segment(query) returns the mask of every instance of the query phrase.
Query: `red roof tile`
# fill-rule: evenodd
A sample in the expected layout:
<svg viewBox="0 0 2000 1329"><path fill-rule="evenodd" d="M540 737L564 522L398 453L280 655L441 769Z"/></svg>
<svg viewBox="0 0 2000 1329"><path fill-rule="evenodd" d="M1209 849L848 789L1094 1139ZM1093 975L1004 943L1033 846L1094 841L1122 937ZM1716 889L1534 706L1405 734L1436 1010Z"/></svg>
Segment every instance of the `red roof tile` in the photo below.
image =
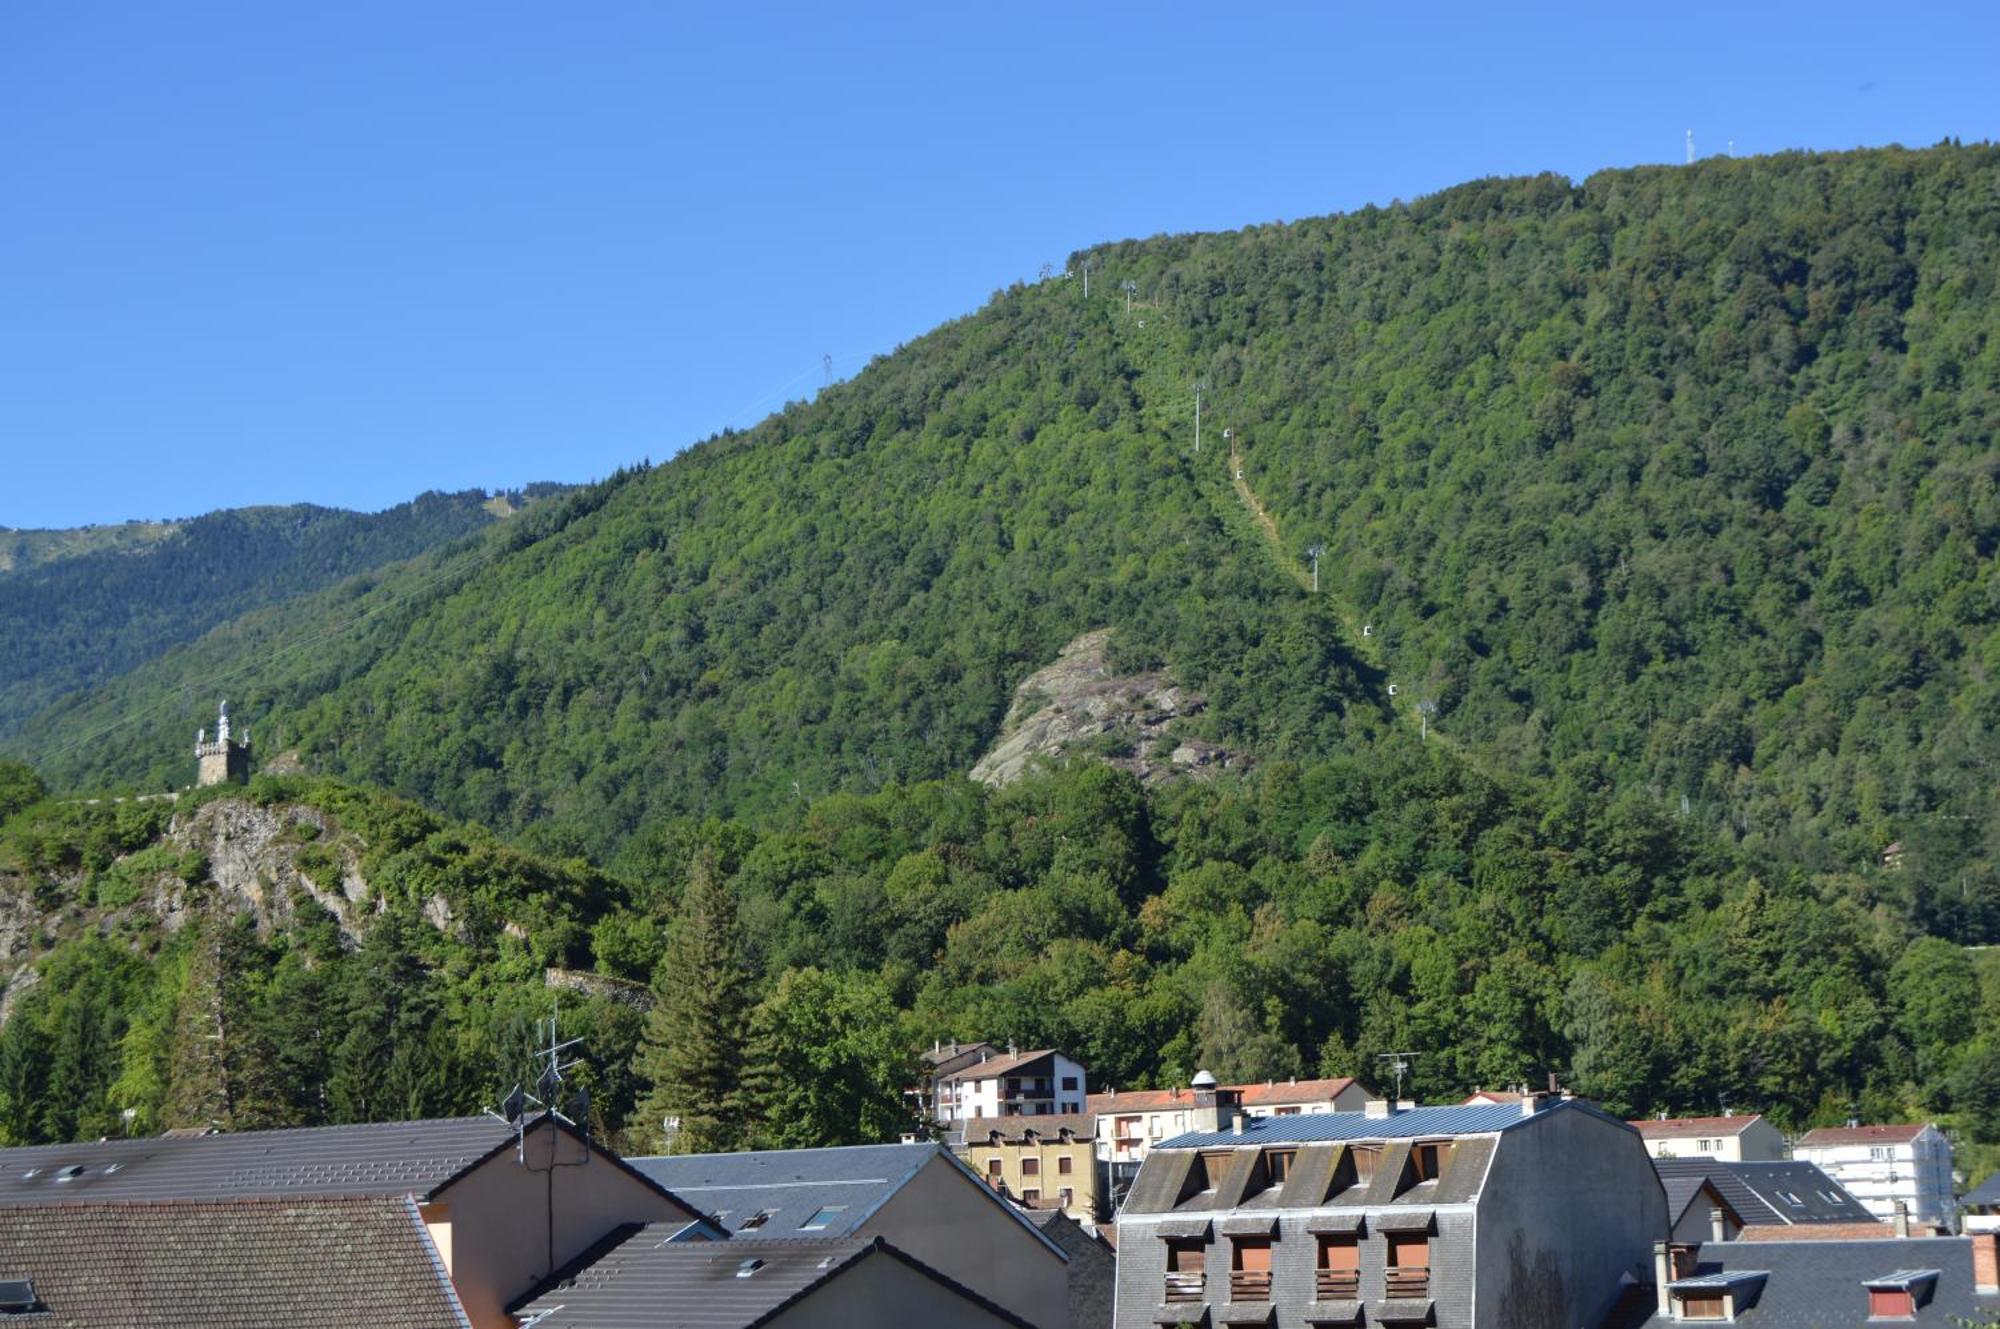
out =
<svg viewBox="0 0 2000 1329"><path fill-rule="evenodd" d="M1650 1139L1669 1139L1733 1135L1740 1134L1752 1124L1763 1120L1760 1114L1743 1115L1631 1120L1630 1124L1644 1137Z"/></svg>
<svg viewBox="0 0 2000 1329"><path fill-rule="evenodd" d="M1325 1079L1218 1086L1220 1090L1237 1092L1246 1107L1330 1102L1356 1084L1353 1076ZM1159 1090L1137 1090L1087 1095L1086 1106L1091 1113L1101 1115L1111 1112L1156 1111L1192 1106L1194 1093L1188 1087Z"/></svg>
<svg viewBox="0 0 2000 1329"><path fill-rule="evenodd" d="M1798 1141L1798 1147L1815 1147L1901 1143L1910 1143L1927 1128L1927 1123L1818 1128L1808 1132Z"/></svg>

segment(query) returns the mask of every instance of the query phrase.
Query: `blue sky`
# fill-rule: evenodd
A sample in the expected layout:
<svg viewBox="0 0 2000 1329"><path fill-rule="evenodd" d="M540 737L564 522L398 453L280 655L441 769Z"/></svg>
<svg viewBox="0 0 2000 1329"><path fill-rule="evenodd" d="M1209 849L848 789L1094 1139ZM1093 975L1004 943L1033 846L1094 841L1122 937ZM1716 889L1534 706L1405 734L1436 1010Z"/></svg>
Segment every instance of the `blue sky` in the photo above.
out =
<svg viewBox="0 0 2000 1329"><path fill-rule="evenodd" d="M2000 137L1993 73L2000 8L1990 4L1512 5L718 5L686 10L664 3L129 4L23 0L0 12L0 526L61 526L292 500L377 509L424 490L591 478L752 420L818 386L826 353L843 375L1086 243L1309 216L1421 194L1470 177L1679 160L1688 127L1703 154Z"/></svg>

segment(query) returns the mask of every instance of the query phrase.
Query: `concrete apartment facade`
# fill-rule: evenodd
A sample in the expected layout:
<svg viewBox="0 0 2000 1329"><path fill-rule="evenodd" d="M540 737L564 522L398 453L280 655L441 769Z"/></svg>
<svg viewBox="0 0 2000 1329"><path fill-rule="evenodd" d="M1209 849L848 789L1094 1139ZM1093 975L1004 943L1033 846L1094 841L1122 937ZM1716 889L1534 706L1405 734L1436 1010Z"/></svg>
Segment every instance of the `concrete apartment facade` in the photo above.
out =
<svg viewBox="0 0 2000 1329"><path fill-rule="evenodd" d="M931 1092L932 1118L947 1127L954 1127L970 1118L1071 1115L1084 1114L1088 1092L1086 1072L1080 1063L1054 1050L997 1053L985 1048L971 1060L934 1074Z"/></svg>
<svg viewBox="0 0 2000 1329"><path fill-rule="evenodd" d="M1810 1131L1795 1144L1792 1157L1818 1165L1880 1219L1894 1221L1897 1203L1904 1205L1908 1218L1950 1231L1956 1224L1951 1145L1932 1124L1899 1124L1823 1128Z"/></svg>
<svg viewBox="0 0 2000 1329"><path fill-rule="evenodd" d="M1093 1223L1101 1217L1093 1119L1087 1115L975 1118L963 1123L963 1154L973 1171L1003 1196L1029 1209L1056 1209L1080 1223Z"/></svg>
<svg viewBox="0 0 2000 1329"><path fill-rule="evenodd" d="M1351 1325L1400 1324L1515 1329L1600 1325L1629 1286L1650 1280L1653 1243L1667 1231L1666 1197L1633 1128L1579 1101L1530 1095L1517 1104L1394 1109L1383 1103L1360 1112L1229 1119L1221 1128L1172 1137L1151 1149L1117 1222L1119 1269L1115 1323L1121 1329L1180 1324Z"/></svg>
<svg viewBox="0 0 2000 1329"><path fill-rule="evenodd" d="M1760 1114L1728 1115L1707 1117L1642 1119L1629 1122L1639 1132L1651 1156L1662 1159L1698 1158L1729 1162L1781 1161L1786 1157L1784 1136Z"/></svg>

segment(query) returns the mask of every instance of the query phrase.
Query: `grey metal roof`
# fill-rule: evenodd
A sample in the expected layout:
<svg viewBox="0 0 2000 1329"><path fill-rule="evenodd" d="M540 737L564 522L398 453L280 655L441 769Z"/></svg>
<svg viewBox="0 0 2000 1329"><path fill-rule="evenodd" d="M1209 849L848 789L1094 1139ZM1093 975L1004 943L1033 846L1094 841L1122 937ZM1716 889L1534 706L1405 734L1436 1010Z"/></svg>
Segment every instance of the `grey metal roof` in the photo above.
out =
<svg viewBox="0 0 2000 1329"><path fill-rule="evenodd" d="M1319 1113L1249 1118L1240 1131L1189 1132L1160 1142L1154 1149L1193 1148L1259 1144L1408 1139L1487 1134L1507 1130L1559 1111L1589 1111L1630 1130L1630 1126L1578 1100L1559 1100L1528 1116L1519 1103L1451 1105L1408 1109L1389 1116L1372 1116L1362 1112Z"/></svg>
<svg viewBox="0 0 2000 1329"><path fill-rule="evenodd" d="M95 1201L204 1200L250 1197L425 1195L509 1141L513 1131L492 1117L471 1117L407 1122L142 1138L0 1149L0 1207Z"/></svg>
<svg viewBox="0 0 2000 1329"><path fill-rule="evenodd" d="M1824 1223L1866 1223L1879 1221L1854 1196L1816 1165L1805 1161L1771 1162L1738 1162L1679 1158L1654 1160L1654 1166L1672 1200L1676 1183L1705 1178L1746 1225L1798 1225Z"/></svg>
<svg viewBox="0 0 2000 1329"><path fill-rule="evenodd" d="M745 1329L762 1323L866 1259L894 1259L959 1294L1003 1322L1029 1329L1024 1321L879 1239L674 1242L678 1224L653 1224L636 1229L580 1270L514 1312L523 1325L543 1329Z"/></svg>
<svg viewBox="0 0 2000 1329"><path fill-rule="evenodd" d="M808 1149L752 1151L716 1154L647 1156L626 1160L631 1166L696 1209L714 1216L738 1240L766 1240L808 1237L822 1240L852 1235L922 1169L938 1160L955 1170L1007 1219L1018 1224L1062 1259L1063 1250L999 1196L951 1152L935 1142ZM824 1224L807 1230L805 1224L819 1215ZM766 1217L755 1227L745 1228L760 1213Z"/></svg>
<svg viewBox="0 0 2000 1329"><path fill-rule="evenodd" d="M1935 1285L1908 1325L1950 1327L1960 1319L2000 1310L2000 1298L1974 1294L1971 1243L1963 1237L1846 1240L1796 1240L1708 1243L1699 1248L1697 1269L1691 1279L1675 1280L1674 1287L1716 1285L1706 1281L1761 1273L1765 1278L1751 1305L1740 1306L1735 1323L1749 1329L1819 1329L1831 1325L1860 1325L1869 1321L1867 1285L1917 1269L1939 1271ZM1684 1323L1652 1313L1630 1323L1650 1329L1668 1329Z"/></svg>
<svg viewBox="0 0 2000 1329"><path fill-rule="evenodd" d="M1987 1177L1963 1197L1961 1204L1968 1206L1994 1207L2000 1206L2000 1172L1995 1172Z"/></svg>

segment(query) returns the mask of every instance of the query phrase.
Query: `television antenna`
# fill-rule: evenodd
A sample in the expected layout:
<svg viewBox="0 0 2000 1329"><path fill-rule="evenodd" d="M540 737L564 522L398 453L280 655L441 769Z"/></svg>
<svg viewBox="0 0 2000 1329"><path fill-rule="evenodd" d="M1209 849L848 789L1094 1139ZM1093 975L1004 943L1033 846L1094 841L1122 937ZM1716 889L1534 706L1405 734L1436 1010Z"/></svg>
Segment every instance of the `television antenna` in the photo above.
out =
<svg viewBox="0 0 2000 1329"><path fill-rule="evenodd" d="M1137 288L1136 283L1128 279L1120 284L1125 296L1125 312L1128 317L1131 311L1131 299Z"/></svg>
<svg viewBox="0 0 2000 1329"><path fill-rule="evenodd" d="M1694 136L1691 128L1686 131L1686 162L1691 165L1696 160Z"/></svg>
<svg viewBox="0 0 2000 1329"><path fill-rule="evenodd" d="M1089 280L1092 263L1091 258L1085 258L1081 264L1084 284L1083 289L1083 296L1087 300L1089 296Z"/></svg>
<svg viewBox="0 0 2000 1329"><path fill-rule="evenodd" d="M1194 385L1195 411L1195 434L1194 453L1198 456L1201 450L1201 434L1200 430L1201 414L1201 396L1208 386L1207 378L1198 378Z"/></svg>
<svg viewBox="0 0 2000 1329"><path fill-rule="evenodd" d="M1431 699L1422 699L1415 706L1420 718L1420 741L1427 741L1428 718L1437 712L1437 703Z"/></svg>
<svg viewBox="0 0 2000 1329"><path fill-rule="evenodd" d="M1312 590L1316 595L1319 590L1319 568L1320 560L1325 551L1325 544L1316 542L1308 547L1306 552L1312 563Z"/></svg>
<svg viewBox="0 0 2000 1329"><path fill-rule="evenodd" d="M516 1136L517 1160L525 1164L525 1135L529 1125L530 1109L539 1109L542 1116L553 1116L566 1123L588 1131L590 1098L587 1088L580 1087L564 1112L561 1105L566 1073L583 1064L580 1057L565 1058L564 1054L584 1041L581 1037L563 1040L559 1036L559 1005L545 1021L536 1020L537 1039L546 1038L546 1043L535 1051L532 1059L541 1065L532 1093L517 1083L501 1102L498 1110L487 1108L485 1114L498 1118L514 1129Z"/></svg>
<svg viewBox="0 0 2000 1329"><path fill-rule="evenodd" d="M1395 1101L1400 1103L1402 1099L1404 1078L1421 1054L1414 1051L1377 1054L1376 1060L1394 1073L1396 1084Z"/></svg>
<svg viewBox="0 0 2000 1329"><path fill-rule="evenodd" d="M833 358L830 353L823 354L824 382L823 386L830 386L833 378Z"/></svg>

